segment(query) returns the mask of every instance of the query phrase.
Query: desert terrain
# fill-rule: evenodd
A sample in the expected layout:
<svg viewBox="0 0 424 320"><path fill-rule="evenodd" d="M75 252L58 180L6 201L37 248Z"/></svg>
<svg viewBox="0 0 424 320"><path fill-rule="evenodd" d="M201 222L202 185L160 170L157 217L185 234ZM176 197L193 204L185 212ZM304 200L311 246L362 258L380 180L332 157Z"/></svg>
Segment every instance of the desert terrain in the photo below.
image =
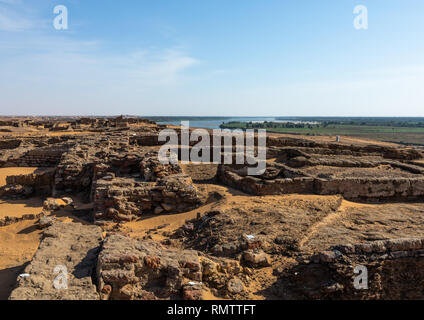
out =
<svg viewBox="0 0 424 320"><path fill-rule="evenodd" d="M332 137L268 134L266 170L261 176L249 176L246 169L250 164L183 163L164 165L158 162L159 132L167 127L142 118L76 118L0 118L0 299L21 300L145 300L168 299L202 300L217 299L422 299L424 246L424 155L419 149L354 137ZM369 287L366 291L354 288L354 268L359 265L368 267ZM54 285L57 265L67 268L67 289L57 289Z"/></svg>

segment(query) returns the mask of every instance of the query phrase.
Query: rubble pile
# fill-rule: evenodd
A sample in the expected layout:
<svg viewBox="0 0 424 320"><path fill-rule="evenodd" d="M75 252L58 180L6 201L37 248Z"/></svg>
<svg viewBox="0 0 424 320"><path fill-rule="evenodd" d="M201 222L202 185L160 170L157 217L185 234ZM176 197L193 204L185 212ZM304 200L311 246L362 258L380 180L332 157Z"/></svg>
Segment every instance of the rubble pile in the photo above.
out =
<svg viewBox="0 0 424 320"><path fill-rule="evenodd" d="M423 299L424 211L421 202L424 195L424 164L422 152L415 148L393 147L383 145L325 143L310 139L268 136L266 149L254 148L254 156L266 150L266 170L259 175L249 174L248 154L232 146L228 159L242 156L242 164L162 163L158 160L161 142L158 134L166 127L142 118L121 116L116 118L46 118L0 121L6 135L0 139L0 168L8 172L0 187L0 205L6 207L14 205L28 206L35 213L9 215L0 212L0 232L12 225L22 223L19 235L30 233L40 238L39 247L29 264L23 266L9 299L96 300L148 300L171 299L198 300L215 298L240 299ZM356 267L366 268L369 276L369 290L357 290L354 283ZM192 150L197 141L190 141L188 146L181 146L182 131L176 129L179 141L178 150L180 161L184 152ZM214 145L215 137L211 134L209 147L203 150L212 161L214 152L223 150L221 145ZM19 174L9 168L24 167L32 174Z"/></svg>
<svg viewBox="0 0 424 320"><path fill-rule="evenodd" d="M99 295L96 289L95 273L96 269L96 261L102 239L102 233L100 228L95 226L84 225L77 223L67 223L55 222L44 232L43 239L37 252L30 263L18 278L16 287L10 295L10 300L99 300ZM65 278L57 278L61 275L67 278L65 282Z"/></svg>
<svg viewBox="0 0 424 320"><path fill-rule="evenodd" d="M338 144L321 144L299 140L269 139L272 147L267 157L275 157L275 162L268 162L266 170L261 176L247 176L247 166L220 164L217 173L220 182L254 195L273 195L294 193L327 195L340 194L347 199L365 201L387 201L418 200L424 196L424 170L412 160L422 159L422 154L413 148L397 149L389 147L371 146L358 147ZM286 142L290 147L282 146Z"/></svg>

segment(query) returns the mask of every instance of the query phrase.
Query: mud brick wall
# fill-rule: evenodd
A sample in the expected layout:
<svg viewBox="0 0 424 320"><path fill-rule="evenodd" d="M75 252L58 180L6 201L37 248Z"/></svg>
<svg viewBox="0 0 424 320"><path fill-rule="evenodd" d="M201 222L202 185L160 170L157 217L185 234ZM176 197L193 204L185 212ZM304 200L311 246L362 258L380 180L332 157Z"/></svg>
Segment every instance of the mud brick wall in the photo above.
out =
<svg viewBox="0 0 424 320"><path fill-rule="evenodd" d="M254 195L274 195L292 193L300 193L326 195L342 195L345 199L354 200L373 201L396 200L420 200L424 195L424 178L346 178L324 179L305 176L296 176L297 171L295 169L287 170L283 167L268 167L264 175L260 176L247 176L241 172L240 166L231 166L219 165L217 173L217 178L225 184ZM278 170L283 170L283 177L292 174L290 178L286 177L282 179ZM278 175L272 180L273 174L272 170L277 170Z"/></svg>
<svg viewBox="0 0 424 320"><path fill-rule="evenodd" d="M98 259L97 276L99 280L99 289L102 300L148 300L171 299L180 299L189 293L185 289L185 284L190 281L202 281L202 266L196 251L188 250L180 250L165 248L158 243L150 241L138 240L116 234L107 237L104 242L103 247Z"/></svg>
<svg viewBox="0 0 424 320"><path fill-rule="evenodd" d="M8 216L2 217L0 219L0 227L11 225L17 223L21 221L30 220L34 220L44 216L44 213L40 213L36 214L27 214L23 215L20 217L12 217Z"/></svg>
<svg viewBox="0 0 424 320"><path fill-rule="evenodd" d="M93 199L95 206L96 219L112 219L120 221L131 221L144 214L148 214L153 213L157 214L169 212L174 213L189 211L199 206L201 202L196 190L188 176L180 174L180 175L169 176L162 178L156 182L144 182L138 179L124 178L116 178L112 180L99 179L93 186Z"/></svg>
<svg viewBox="0 0 424 320"><path fill-rule="evenodd" d="M85 190L90 190L92 174L93 172L93 165L79 162L75 162L73 163L61 163L57 168L54 180L55 191L58 192L64 191L67 192L77 192Z"/></svg>
<svg viewBox="0 0 424 320"><path fill-rule="evenodd" d="M22 156L19 159L13 160L13 163L18 166L25 167L55 167L60 161L62 156L69 148L38 148L40 149L31 150L27 152Z"/></svg>
<svg viewBox="0 0 424 320"><path fill-rule="evenodd" d="M164 144L166 142L159 142L158 138L158 134L156 133L150 134L152 133L147 133L143 134L140 134L136 136L130 137L129 140L130 144L133 145L135 144L141 146L156 146Z"/></svg>
<svg viewBox="0 0 424 320"><path fill-rule="evenodd" d="M331 166L343 168L341 167L364 168L372 168L382 164L390 164L386 161L371 161L355 159L356 160L349 160L341 159L343 160L335 159L331 159L312 157L308 159L303 159L295 158L289 160L288 164L293 167L314 166Z"/></svg>
<svg viewBox="0 0 424 320"><path fill-rule="evenodd" d="M3 140L4 139L0 140L0 150L11 149L15 149L22 145L22 140L16 139L7 139Z"/></svg>
<svg viewBox="0 0 424 320"><path fill-rule="evenodd" d="M413 164L407 164L394 162L390 162L390 165L395 168L399 168L399 169L403 170L416 174L424 174L424 169L421 167L417 165Z"/></svg>
<svg viewBox="0 0 424 320"><path fill-rule="evenodd" d="M243 177L231 171L218 169L218 176L221 181L226 184L250 194L259 195L272 195L296 193L313 193L314 189L314 179L310 177L301 177L280 179L270 180L266 180L250 176Z"/></svg>
<svg viewBox="0 0 424 320"><path fill-rule="evenodd" d="M280 194L303 193L312 193L314 185L314 179L310 177L301 177L297 178L289 179L291 178L271 180L266 180L258 186L257 191L257 195L276 195Z"/></svg>
<svg viewBox="0 0 424 320"><path fill-rule="evenodd" d="M54 179L55 171L54 169L49 169L49 170L38 173L29 174L25 175L20 175L8 176L6 179L6 183L9 185L19 185L28 187L32 187L33 193L40 195L51 195L53 183Z"/></svg>
<svg viewBox="0 0 424 320"><path fill-rule="evenodd" d="M136 152L122 156L118 153L104 153L104 159L99 159L98 155L101 148L97 149L93 148L86 150L79 148L75 148L63 156L57 168L55 180L55 187L57 191L79 192L91 190L91 199L93 199L97 181L105 177L111 180L117 177L139 177L147 181L156 181L162 177L182 172L180 165L161 165L157 158L157 153L153 152L148 153L144 152Z"/></svg>
<svg viewBox="0 0 424 320"><path fill-rule="evenodd" d="M322 195L342 194L344 198L352 200L377 200L397 199L401 200L406 199L418 199L424 197L424 178L376 178L372 179L358 178L344 178L328 180L317 178L319 179L315 179L315 193Z"/></svg>
<svg viewBox="0 0 424 320"><path fill-rule="evenodd" d="M293 289L306 298L321 299L424 299L424 252L424 239L397 239L381 241L377 241L361 244L337 246L330 250L321 252L311 258L310 263L297 266L290 273L297 272L296 277L290 276L293 281ZM365 266L368 273L368 289L362 290L354 289L354 279L358 274L353 273L356 266ZM297 286L302 280L302 285Z"/></svg>
<svg viewBox="0 0 424 320"><path fill-rule="evenodd" d="M157 155L153 155L155 156L145 157L139 164L139 169L141 177L146 181L156 181L163 177L182 173L182 167L178 164L174 164L162 165L159 161Z"/></svg>
<svg viewBox="0 0 424 320"><path fill-rule="evenodd" d="M154 183L137 183L130 179L121 179L123 178L111 181L99 179L92 185L93 191L94 210L96 219L119 219L125 221L130 221L143 214L144 210L151 210L152 204L152 199L149 194L150 189ZM137 200L135 202L129 201L131 199Z"/></svg>
<svg viewBox="0 0 424 320"><path fill-rule="evenodd" d="M61 160L57 167L55 178L55 192L59 193L64 191L67 192L74 192L89 191L91 187L95 163L93 154L97 152L98 149L91 146L98 146L99 143L88 140L84 140L85 144L78 145L72 148L62 156Z"/></svg>
<svg viewBox="0 0 424 320"><path fill-rule="evenodd" d="M276 150L280 150L280 152L282 155L286 154L290 155L290 153L294 156L301 156L289 151L291 150L289 149L297 151L297 153L303 153L303 156L308 155L336 155L355 156L359 156L363 155L362 153L349 150L337 149L316 148L300 147L269 147Z"/></svg>
<svg viewBox="0 0 424 320"><path fill-rule="evenodd" d="M0 126L5 126L22 127L23 125L24 124L20 121L0 121Z"/></svg>
<svg viewBox="0 0 424 320"><path fill-rule="evenodd" d="M348 150L354 155L380 155L388 159L411 160L419 159L423 158L423 154L416 149L408 148L397 148L372 145L368 145L362 146L331 143L319 143L301 139L285 138L267 137L267 147L296 147L307 148L311 151L307 152L319 153L317 150L319 148L327 151L324 153L330 152L337 155L338 153L345 154Z"/></svg>
<svg viewBox="0 0 424 320"><path fill-rule="evenodd" d="M159 133L141 133L143 134L139 134L136 136L130 137L129 140L130 144L132 145L136 144L140 146L159 146L164 144L168 141L159 141ZM181 142L181 135L180 130L175 130L178 136L178 144L182 143ZM189 145L194 145L197 143L195 142L189 141Z"/></svg>
<svg viewBox="0 0 424 320"><path fill-rule="evenodd" d="M26 187L19 185L6 185L0 187L0 198L3 199L15 199L26 198L30 197L33 193L34 189L30 187Z"/></svg>
<svg viewBox="0 0 424 320"><path fill-rule="evenodd" d="M41 186L50 185L52 184L55 170L53 169L48 169L50 170L43 171L39 173L36 173L24 175L14 175L6 177L6 183L9 184L13 184L26 185L35 186L33 185Z"/></svg>

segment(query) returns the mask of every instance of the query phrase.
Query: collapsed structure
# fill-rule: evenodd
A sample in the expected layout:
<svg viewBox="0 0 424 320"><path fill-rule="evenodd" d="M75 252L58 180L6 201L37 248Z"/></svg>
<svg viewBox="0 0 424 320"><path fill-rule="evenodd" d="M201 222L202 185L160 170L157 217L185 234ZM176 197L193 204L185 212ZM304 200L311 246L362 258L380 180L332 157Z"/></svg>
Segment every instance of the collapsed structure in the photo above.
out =
<svg viewBox="0 0 424 320"><path fill-rule="evenodd" d="M415 149L397 149L389 147L373 146L359 146L317 143L285 138L268 139L268 157L275 160L267 164L266 172L260 176L250 176L246 175L248 165L220 165L218 169L218 177L224 183L254 195L271 195L297 193L327 195L340 194L345 198L351 200L371 201L388 200L419 200L424 194L424 165L414 160L421 159L422 155Z"/></svg>
<svg viewBox="0 0 424 320"><path fill-rule="evenodd" d="M0 187L0 196L4 199L18 199L36 196L47 199L43 214L0 218L0 226L10 225L22 219L40 219L40 227L45 228L39 249L19 279L9 299L203 299L207 291L214 297L252 299L251 282L260 283L261 297L279 298L338 299L423 298L421 287L424 275L420 270L424 255L424 231L407 219L392 232L388 226L406 218L386 216L394 221L378 220L386 228L376 237L368 236L376 222L371 219L372 213L356 207L345 209L344 200L366 203L420 202L424 195L424 165L422 153L413 148L361 144L327 143L297 138L274 136L267 138L265 172L258 176L248 176L247 164L204 164L212 174L204 181L180 163L163 165L158 160L160 130L164 128L148 120L120 117L115 119L99 118L83 118L64 121L45 119L1 122L0 126L27 127L50 132L71 132L63 135L5 135L0 141L0 167L39 167L33 174L7 176L5 185ZM165 234L161 241L129 235L120 227L154 216L183 213L198 209L198 217ZM59 291L52 286L52 268L58 265L65 266L70 274L68 290ZM365 266L370 274L370 290L355 290L352 279L356 265ZM82 217L84 223L66 223L50 220L50 212L67 206L72 214ZM213 183L243 192L237 203L225 194L214 191L205 194L200 189ZM348 226L318 235L318 229L326 229L334 221L354 221ZM370 222L355 234L347 229L357 227L357 220L366 217ZM72 205L72 198L77 198L89 205L87 209L77 211ZM414 214L414 221L420 220L420 205L411 204L407 209ZM270 284L263 272L270 269L276 280ZM306 195L314 200L280 197L298 194ZM401 271L405 276L390 275L394 270ZM206 204L210 210L201 211Z"/></svg>

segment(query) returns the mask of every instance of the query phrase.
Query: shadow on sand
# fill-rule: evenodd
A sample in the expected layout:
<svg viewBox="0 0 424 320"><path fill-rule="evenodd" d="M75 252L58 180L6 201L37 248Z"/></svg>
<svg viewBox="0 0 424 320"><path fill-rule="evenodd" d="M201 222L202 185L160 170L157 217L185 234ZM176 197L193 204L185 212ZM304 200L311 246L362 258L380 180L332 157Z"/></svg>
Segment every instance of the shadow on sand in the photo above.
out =
<svg viewBox="0 0 424 320"><path fill-rule="evenodd" d="M29 262L26 263L20 266L0 270L0 300L7 300L13 290L15 286L17 277L22 273L25 268L29 263Z"/></svg>

